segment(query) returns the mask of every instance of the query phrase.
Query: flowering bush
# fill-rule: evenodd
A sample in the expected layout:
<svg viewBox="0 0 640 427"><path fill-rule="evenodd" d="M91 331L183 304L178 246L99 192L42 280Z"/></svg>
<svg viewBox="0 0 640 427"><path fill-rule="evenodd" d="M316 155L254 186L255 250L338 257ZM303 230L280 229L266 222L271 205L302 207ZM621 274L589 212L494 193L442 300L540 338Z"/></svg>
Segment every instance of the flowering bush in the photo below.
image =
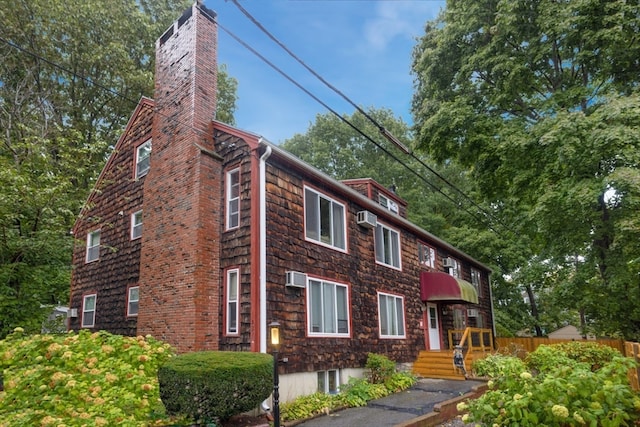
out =
<svg viewBox="0 0 640 427"><path fill-rule="evenodd" d="M140 426L160 423L165 413L159 397L157 374L158 367L174 354L170 346L149 337L124 337L103 332L92 333L86 330L57 335L39 335L25 336L21 327L16 329L0 343L0 369L4 374L4 391L0 393L0 427L19 426Z"/></svg>
<svg viewBox="0 0 640 427"><path fill-rule="evenodd" d="M629 358L596 349L596 355L582 362L568 356L563 347L541 346L526 359L533 365L522 369L519 373L513 372L514 362L509 358L504 359L508 368L500 369L494 365L501 359L491 361L492 371L497 373L488 384L489 390L481 397L458 407L460 411L468 409L467 420L494 426L537 426L541 425L558 426L579 426L583 425L608 427L632 425L640 419L640 398L630 387L627 377L628 370L635 366L635 362ZM597 364L601 368L592 370ZM572 348L575 353L580 353Z"/></svg>

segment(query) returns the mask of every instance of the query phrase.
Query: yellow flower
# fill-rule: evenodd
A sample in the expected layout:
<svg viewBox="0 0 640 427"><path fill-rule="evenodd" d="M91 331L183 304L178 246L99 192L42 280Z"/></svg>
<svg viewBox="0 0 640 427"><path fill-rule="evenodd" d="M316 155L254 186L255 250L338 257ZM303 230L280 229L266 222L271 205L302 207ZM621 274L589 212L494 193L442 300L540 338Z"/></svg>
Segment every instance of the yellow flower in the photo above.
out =
<svg viewBox="0 0 640 427"><path fill-rule="evenodd" d="M576 411L575 413L574 411L573 417L579 424L583 425L587 424L586 423L583 417Z"/></svg>
<svg viewBox="0 0 640 427"><path fill-rule="evenodd" d="M468 408L468 405L464 402L459 402L456 407L458 411L462 412Z"/></svg>
<svg viewBox="0 0 640 427"><path fill-rule="evenodd" d="M148 361L149 359L149 357L145 355L140 355L138 358L139 361L144 362Z"/></svg>
<svg viewBox="0 0 640 427"><path fill-rule="evenodd" d="M56 382L60 381L66 378L66 376L64 373L60 372L56 372L52 375L51 379Z"/></svg>
<svg viewBox="0 0 640 427"><path fill-rule="evenodd" d="M103 405L105 402L106 401L102 398L98 397L94 399L94 404L97 405Z"/></svg>
<svg viewBox="0 0 640 427"><path fill-rule="evenodd" d="M462 422L466 424L469 420L469 414L464 414L461 419Z"/></svg>
<svg viewBox="0 0 640 427"><path fill-rule="evenodd" d="M72 388L76 386L77 382L75 380L71 380L67 382L66 387L68 388Z"/></svg>
<svg viewBox="0 0 640 427"><path fill-rule="evenodd" d="M521 399L524 397L520 394L517 394L517 393L513 396L513 400L516 401Z"/></svg>
<svg viewBox="0 0 640 427"><path fill-rule="evenodd" d="M115 350L112 346L108 345L103 345L102 347L102 351L107 354L108 354L114 351Z"/></svg>
<svg viewBox="0 0 640 427"><path fill-rule="evenodd" d="M111 373L107 373L105 377L105 380L110 383L112 383L118 380L118 377L115 375Z"/></svg>
<svg viewBox="0 0 640 427"><path fill-rule="evenodd" d="M107 425L108 423L108 422L105 418L99 417L98 417L93 421L95 421L95 425L98 427L102 427Z"/></svg>
<svg viewBox="0 0 640 427"><path fill-rule="evenodd" d="M45 416L41 421L41 426L48 426L53 424L57 421L56 418L53 417L48 415L49 416Z"/></svg>
<svg viewBox="0 0 640 427"><path fill-rule="evenodd" d="M55 343L50 344L47 349L50 352L55 352L61 349L63 347L59 344L54 342Z"/></svg>
<svg viewBox="0 0 640 427"><path fill-rule="evenodd" d="M493 380L489 380L487 383L488 388L491 389L493 388L495 383L494 382Z"/></svg>
<svg viewBox="0 0 640 427"><path fill-rule="evenodd" d="M552 409L552 413L556 416L560 418L566 418L569 416L569 412L567 408L565 406L561 405L553 405Z"/></svg>
<svg viewBox="0 0 640 427"><path fill-rule="evenodd" d="M154 387L150 384L144 384L141 386L142 390L147 391L154 389L152 388Z"/></svg>
<svg viewBox="0 0 640 427"><path fill-rule="evenodd" d="M21 327L17 327L13 329L14 333L23 333L24 331L25 330Z"/></svg>
<svg viewBox="0 0 640 427"><path fill-rule="evenodd" d="M66 351L62 354L61 358L67 360L72 358L73 354L71 351Z"/></svg>
<svg viewBox="0 0 640 427"><path fill-rule="evenodd" d="M525 379L531 379L532 377L531 373L527 372L523 372L520 374L520 378Z"/></svg>

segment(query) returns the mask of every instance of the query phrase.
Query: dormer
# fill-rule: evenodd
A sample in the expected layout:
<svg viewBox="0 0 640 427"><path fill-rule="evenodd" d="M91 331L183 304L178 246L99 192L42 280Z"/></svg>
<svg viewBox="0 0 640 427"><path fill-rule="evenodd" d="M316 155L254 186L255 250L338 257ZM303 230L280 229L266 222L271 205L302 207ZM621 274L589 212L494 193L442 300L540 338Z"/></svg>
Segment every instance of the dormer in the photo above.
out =
<svg viewBox="0 0 640 427"><path fill-rule="evenodd" d="M370 178L363 178L361 179L355 179L343 180L341 182L368 198L379 204L390 212L405 218L407 217L407 202L396 194L394 185L390 188L386 188Z"/></svg>

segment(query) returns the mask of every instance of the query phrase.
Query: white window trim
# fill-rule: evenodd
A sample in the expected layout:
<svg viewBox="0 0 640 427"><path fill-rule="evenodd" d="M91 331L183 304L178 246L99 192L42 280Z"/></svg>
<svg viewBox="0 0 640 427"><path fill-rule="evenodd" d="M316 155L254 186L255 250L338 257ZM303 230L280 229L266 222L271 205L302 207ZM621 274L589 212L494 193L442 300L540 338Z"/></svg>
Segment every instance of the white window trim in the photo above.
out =
<svg viewBox="0 0 640 427"><path fill-rule="evenodd" d="M401 296L383 292L377 292L378 309L379 331L379 335L381 339L402 339L406 338L406 319L405 312L404 297ZM397 327L402 326L402 334L390 335L392 334L382 334L382 318L381 301L381 297L388 298L393 298L393 307L395 316L393 317L393 321L397 321L396 301L401 300L402 314L402 325L398 324ZM390 312L386 315L389 316Z"/></svg>
<svg viewBox="0 0 640 427"><path fill-rule="evenodd" d="M91 328L95 326L95 321L97 309L97 294L88 294L83 296L82 312L81 327L84 328ZM94 298L94 306L93 310L86 310L86 303L89 298ZM92 312L93 314L93 320L91 324L85 324L85 318L86 314Z"/></svg>
<svg viewBox="0 0 640 427"><path fill-rule="evenodd" d="M351 321L350 302L349 287L345 284L338 283L326 280L307 277L306 296L307 328L308 337L345 337L347 338L351 336ZM336 333L320 332L314 332L313 329L311 303L312 294L311 289L311 282L321 283L322 289L326 284L334 286L334 312L336 329ZM339 327L337 296L335 289L339 287L344 288L346 314L347 332L338 332ZM322 307L321 311L324 311L324 295L322 301Z"/></svg>
<svg viewBox="0 0 640 427"><path fill-rule="evenodd" d="M142 228L143 226L142 209L131 214L131 221L130 236L131 240L136 240L141 238L142 236ZM135 223L136 215L140 214L140 221L139 223ZM139 233L136 237L135 233L135 230L139 230Z"/></svg>
<svg viewBox="0 0 640 427"><path fill-rule="evenodd" d="M148 145L152 150L152 141L153 140L149 139L136 147L135 158L135 178L138 179L143 177L147 174L150 169L150 166L141 171L140 172L138 167L141 161L140 156L140 152L143 147ZM150 152L148 158L150 158Z"/></svg>
<svg viewBox="0 0 640 427"><path fill-rule="evenodd" d="M379 199L379 204L391 212L396 213L396 215L399 211L399 208L397 203L393 200L385 195L381 194L380 193L378 197Z"/></svg>
<svg viewBox="0 0 640 427"><path fill-rule="evenodd" d="M304 224L305 240L320 245L342 252L347 252L347 241L346 212L347 210L344 204L308 186L304 186L303 191L303 197L305 206L304 209ZM322 198L330 202L332 207L331 212L333 212L333 206L336 205L342 208L342 223L341 232L342 234L344 247L338 246L332 242L336 240L333 232L334 228L334 223L332 219L331 226L332 233L331 235L332 243L323 242L320 236L320 229L317 230L319 237L318 239L313 238L308 236L307 229L307 197L306 199L307 191L314 193L319 199ZM314 213L318 215L318 226L320 226L320 211Z"/></svg>
<svg viewBox="0 0 640 427"><path fill-rule="evenodd" d="M240 167L227 171L226 176L225 196L226 202L225 229L228 230L239 228L240 223ZM235 173L237 173L238 179L237 185L238 187L238 196L231 198L232 190L232 183L231 176ZM233 212L231 208L231 204L233 201L237 201L237 209ZM232 226L230 225L232 216L237 218L237 224Z"/></svg>
<svg viewBox="0 0 640 427"><path fill-rule="evenodd" d="M471 282L472 284L475 288L478 295L479 296L481 296L481 272L478 270L472 267L471 270Z"/></svg>
<svg viewBox="0 0 640 427"><path fill-rule="evenodd" d="M340 392L340 373L339 369L332 369L324 371L317 371L317 377L323 375L324 388L322 391L320 388L320 384L317 385L317 391L322 393L329 394L336 394ZM335 390L330 390L330 376L334 376L336 386Z"/></svg>
<svg viewBox="0 0 640 427"><path fill-rule="evenodd" d="M399 231L379 222L377 223L374 241L374 248L376 263L382 265L386 266L393 269L402 270L402 254L401 239L401 235ZM390 233L390 238L393 232L397 238L396 237L398 251L397 255L398 265L390 264L384 261L383 256L379 257L378 248L379 248L378 241L379 237L378 229L381 229L382 233L386 232ZM384 238L382 242L383 247L380 249L384 249ZM394 257L392 253L391 255L392 259ZM393 249L393 244L390 249Z"/></svg>
<svg viewBox="0 0 640 427"><path fill-rule="evenodd" d="M435 248L427 244L422 242L418 242L419 257L420 257L419 261L421 266L426 266L431 268L435 268L436 262L435 264L436 254ZM423 256L421 256L423 250L427 250L429 253L429 262L423 262Z"/></svg>
<svg viewBox="0 0 640 427"><path fill-rule="evenodd" d="M231 269L227 271L226 277L225 308L226 315L225 322L225 329L226 335L239 335L239 312L240 306L239 302L240 296L240 276L239 269ZM235 274L236 296L235 300L230 299L230 294L231 277ZM235 316L232 320L229 307L231 303L235 303ZM231 321L235 320L236 329L234 332L230 329Z"/></svg>
<svg viewBox="0 0 640 427"><path fill-rule="evenodd" d="M132 286L128 288L127 294L127 317L137 317L139 312L139 286ZM138 312L134 313L131 313L131 303L133 302L137 302L138 304ZM131 293L133 289L137 289L138 291L138 299L134 301L131 297Z"/></svg>
<svg viewBox="0 0 640 427"><path fill-rule="evenodd" d="M101 230L97 229L87 233L87 238L85 258L86 263L94 262L100 259L100 250ZM97 233L98 239L98 243L91 245L92 241L92 236L95 236ZM90 253L92 253L92 250L97 248L97 254L94 258L90 258Z"/></svg>
<svg viewBox="0 0 640 427"><path fill-rule="evenodd" d="M452 276L456 278L461 278L461 268L460 263L457 259L449 257L455 264L454 267L447 267L448 273Z"/></svg>

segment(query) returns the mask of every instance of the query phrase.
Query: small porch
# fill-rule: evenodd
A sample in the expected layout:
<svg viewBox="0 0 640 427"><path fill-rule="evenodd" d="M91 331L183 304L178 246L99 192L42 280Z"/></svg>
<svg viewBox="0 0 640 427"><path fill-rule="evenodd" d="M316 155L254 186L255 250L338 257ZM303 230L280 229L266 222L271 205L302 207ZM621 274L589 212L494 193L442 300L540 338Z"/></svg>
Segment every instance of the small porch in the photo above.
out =
<svg viewBox="0 0 640 427"><path fill-rule="evenodd" d="M484 358L494 350L494 343L493 334L491 329L478 328L472 328L468 327L463 330L448 330L448 337L449 348L441 350L426 350L420 352L413 366L413 373L421 377L446 379L465 380L466 378L464 371L454 363L454 352L458 346L462 351L463 355L462 360L467 373L470 374L473 361Z"/></svg>

